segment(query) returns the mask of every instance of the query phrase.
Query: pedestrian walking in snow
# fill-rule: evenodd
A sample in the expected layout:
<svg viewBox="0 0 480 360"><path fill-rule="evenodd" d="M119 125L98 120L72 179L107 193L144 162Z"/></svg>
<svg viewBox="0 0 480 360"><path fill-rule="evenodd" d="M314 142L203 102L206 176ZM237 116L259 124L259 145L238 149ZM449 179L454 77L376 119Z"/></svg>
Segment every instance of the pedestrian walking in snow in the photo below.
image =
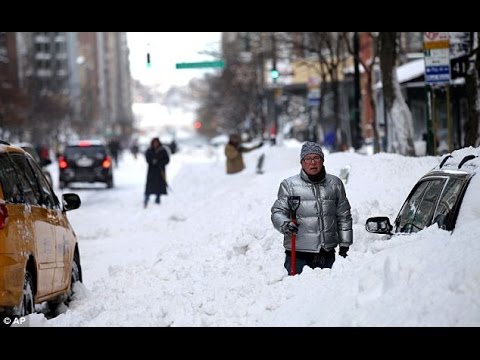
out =
<svg viewBox="0 0 480 360"><path fill-rule="evenodd" d="M118 138L114 138L109 141L108 146L110 153L114 161L115 168L116 167L118 167L120 151L121 151L121 147L120 142Z"/></svg>
<svg viewBox="0 0 480 360"><path fill-rule="evenodd" d="M264 144L261 141L258 145L251 147L246 147L241 145L241 139L240 135L236 134L232 134L229 138L229 142L225 145L226 165L226 170L227 174L233 174L242 171L245 167L242 154L259 148Z"/></svg>
<svg viewBox="0 0 480 360"><path fill-rule="evenodd" d="M169 161L169 157L168 153L161 143L158 137L152 139L150 148L146 151L145 155L148 166L147 178L144 201L144 207L147 207L150 195L156 194L155 203L160 204L160 195L167 195L167 185L165 168Z"/></svg>
<svg viewBox="0 0 480 360"><path fill-rule="evenodd" d="M134 142L131 146L131 152L133 155L135 160L136 158L137 160L137 155L139 151L139 147L137 143L138 142Z"/></svg>
<svg viewBox="0 0 480 360"><path fill-rule="evenodd" d="M299 174L283 180L280 185L277 198L271 209L271 219L274 227L284 235L284 246L286 255L284 265L290 275L292 256L295 263L294 272L299 275L305 265L314 268L331 268L335 260L335 247L339 245L339 255L345 257L353 241L351 209L342 180L336 176L326 173L324 162L324 154L320 145L313 142L307 142L301 147L300 161L302 169ZM292 212L289 207L289 200L291 196L299 198L300 205L296 211L296 221L292 221ZM292 238L295 239L295 250L292 255Z"/></svg>

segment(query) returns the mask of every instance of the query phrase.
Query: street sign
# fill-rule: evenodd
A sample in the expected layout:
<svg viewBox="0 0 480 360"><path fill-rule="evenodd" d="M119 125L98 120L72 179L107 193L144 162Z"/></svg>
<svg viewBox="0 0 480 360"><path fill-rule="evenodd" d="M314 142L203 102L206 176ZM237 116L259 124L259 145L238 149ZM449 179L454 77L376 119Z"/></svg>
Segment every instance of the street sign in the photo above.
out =
<svg viewBox="0 0 480 360"><path fill-rule="evenodd" d="M427 84L448 84L451 79L450 65L449 33L447 32L425 32L424 35L425 80Z"/></svg>
<svg viewBox="0 0 480 360"><path fill-rule="evenodd" d="M307 97L308 99L308 105L311 106L316 106L320 105L320 87L316 86L318 87L310 87L308 93Z"/></svg>
<svg viewBox="0 0 480 360"><path fill-rule="evenodd" d="M450 66L448 65L441 65L437 66L426 66L425 69L426 82L432 84L434 84L449 83L450 79Z"/></svg>
<svg viewBox="0 0 480 360"><path fill-rule="evenodd" d="M226 63L222 60L218 60L216 61L211 61L197 62L181 63L177 63L176 65L176 69L187 69L208 68L224 68Z"/></svg>

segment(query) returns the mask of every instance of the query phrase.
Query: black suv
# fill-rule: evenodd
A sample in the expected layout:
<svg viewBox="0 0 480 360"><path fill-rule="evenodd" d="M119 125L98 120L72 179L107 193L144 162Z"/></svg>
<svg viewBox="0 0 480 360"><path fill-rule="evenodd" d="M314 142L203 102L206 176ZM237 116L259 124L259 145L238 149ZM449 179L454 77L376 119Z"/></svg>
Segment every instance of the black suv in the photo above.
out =
<svg viewBox="0 0 480 360"><path fill-rule="evenodd" d="M389 218L384 216L368 218L366 222L366 230L372 233L392 235L414 233L436 223L441 228L448 231L453 231L455 227L465 193L471 190L472 194L479 189L474 186L469 186L472 179L480 169L480 148L469 147L455 151L444 156L438 165L421 178L411 191L398 214L393 225L391 225Z"/></svg>
<svg viewBox="0 0 480 360"><path fill-rule="evenodd" d="M95 140L83 140L75 142L69 143L65 148L63 155L59 157L59 185L60 189L67 187L73 182L90 182L88 183L101 182L106 183L108 188L113 188L113 167L112 160L107 147L103 142Z"/></svg>

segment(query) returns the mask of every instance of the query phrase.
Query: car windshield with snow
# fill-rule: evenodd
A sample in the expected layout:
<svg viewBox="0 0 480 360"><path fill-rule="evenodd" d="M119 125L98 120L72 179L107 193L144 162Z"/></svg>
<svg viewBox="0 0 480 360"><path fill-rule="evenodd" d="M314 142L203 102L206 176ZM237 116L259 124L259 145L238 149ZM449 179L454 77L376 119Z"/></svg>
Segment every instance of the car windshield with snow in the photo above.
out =
<svg viewBox="0 0 480 360"><path fill-rule="evenodd" d="M405 234L417 232L433 224L437 224L439 228L449 231L453 231L459 217L463 216L461 210L464 198L475 198L479 188L471 185L480 167L480 148L469 147L455 151L442 157L438 165L420 179L411 191L392 225L387 216L369 217L365 225L368 232L380 234Z"/></svg>

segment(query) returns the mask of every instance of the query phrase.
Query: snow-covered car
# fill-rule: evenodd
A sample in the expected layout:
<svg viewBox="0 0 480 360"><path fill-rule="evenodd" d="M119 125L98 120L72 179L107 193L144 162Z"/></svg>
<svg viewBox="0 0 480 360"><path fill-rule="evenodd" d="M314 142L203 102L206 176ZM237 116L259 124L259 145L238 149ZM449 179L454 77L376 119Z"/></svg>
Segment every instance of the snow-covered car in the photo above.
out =
<svg viewBox="0 0 480 360"><path fill-rule="evenodd" d="M480 197L480 178L478 174L480 167L480 148L469 147L454 151L442 157L439 163L419 180L411 191L398 214L392 226L387 216L371 217L367 219L365 227L368 232L389 235L415 233L436 223L439 228L452 232L460 220L464 221L479 216L480 208L478 204Z"/></svg>

